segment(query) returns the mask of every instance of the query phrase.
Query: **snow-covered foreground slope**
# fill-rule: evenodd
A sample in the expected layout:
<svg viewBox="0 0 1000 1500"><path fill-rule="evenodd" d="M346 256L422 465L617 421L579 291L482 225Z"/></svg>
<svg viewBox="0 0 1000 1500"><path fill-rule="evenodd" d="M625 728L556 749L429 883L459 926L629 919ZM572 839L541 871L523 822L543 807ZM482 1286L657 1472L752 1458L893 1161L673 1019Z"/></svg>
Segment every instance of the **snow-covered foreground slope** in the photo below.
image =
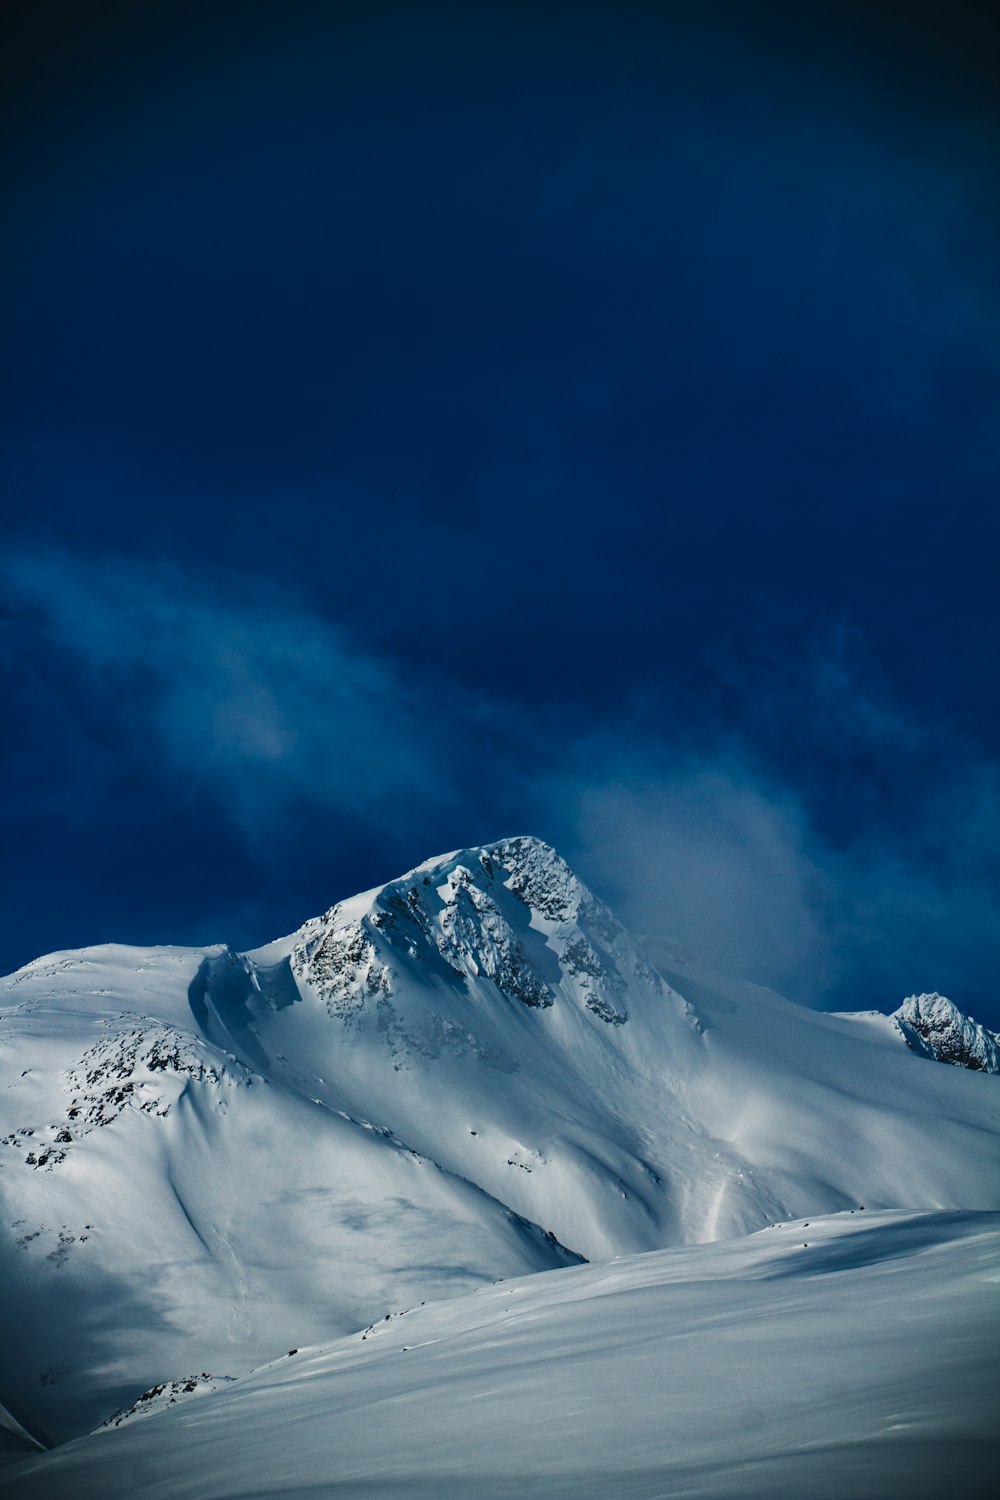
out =
<svg viewBox="0 0 1000 1500"><path fill-rule="evenodd" d="M288 938L244 956L228 950L92 948L38 960L0 984L0 1268L5 1288L0 1327L0 1398L16 1421L47 1443L83 1433L154 1385L195 1372L236 1377L285 1349L349 1334L391 1309L452 1296L493 1279L748 1233L777 1220L848 1209L1000 1209L1000 1082L917 1055L888 1017L822 1015L687 963L662 978L610 914L543 843L518 838L430 861L402 879L341 904Z"/></svg>
<svg viewBox="0 0 1000 1500"><path fill-rule="evenodd" d="M858 1213L778 1226L736 1242L668 1251L504 1282L448 1302L421 1307L326 1348L301 1350L230 1386L126 1427L75 1442L9 1473L9 1493L21 1500L141 1496L146 1500L235 1500L240 1497L344 1496L360 1500L536 1497L540 1500L649 1500L667 1495L742 1500L776 1496L873 1497L992 1497L999 1457L995 1379L1000 1323L1000 1215Z"/></svg>

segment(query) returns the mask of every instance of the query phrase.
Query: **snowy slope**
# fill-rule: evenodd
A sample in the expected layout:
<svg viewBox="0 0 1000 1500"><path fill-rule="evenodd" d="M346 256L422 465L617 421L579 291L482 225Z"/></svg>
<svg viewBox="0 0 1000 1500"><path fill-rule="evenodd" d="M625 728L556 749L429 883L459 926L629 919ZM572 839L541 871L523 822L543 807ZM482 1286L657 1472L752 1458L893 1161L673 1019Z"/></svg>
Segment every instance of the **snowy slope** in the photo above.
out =
<svg viewBox="0 0 1000 1500"><path fill-rule="evenodd" d="M887 1017L826 1016L688 963L663 979L612 916L543 843L520 838L431 860L401 879L340 904L290 936L243 956L221 946L199 950L98 948L41 959L0 984L0 1234L0 1267L9 1291L0 1328L0 1399L34 1436L57 1441L89 1429L151 1387L195 1371L237 1377L274 1354L357 1330L391 1309L452 1296L482 1282L613 1256L746 1234L778 1220L842 1210L1000 1208L1000 1089L995 1078L918 1057Z"/></svg>
<svg viewBox="0 0 1000 1500"><path fill-rule="evenodd" d="M6 1085L0 1092L5 1118L0 1145L4 1296L0 1305L0 1391L11 1411L35 1436L56 1441L87 1428L151 1384L190 1369L237 1374L287 1344L356 1328L384 1306L455 1293L503 1271L526 1271L567 1264L572 1257L481 1190L412 1152L381 1124L352 1119L289 1088L278 1087L196 1034L186 995L205 954L101 949L22 971L18 1007L4 1013L1 1031Z"/></svg>
<svg viewBox="0 0 1000 1500"><path fill-rule="evenodd" d="M509 1281L454 1300L415 1309L325 1348L298 1351L238 1382L142 1421L77 1441L11 1472L8 1492L19 1500L82 1500L140 1494L147 1500L239 1500L244 1497L344 1496L367 1500L498 1500L527 1495L543 1500L657 1500L666 1495L741 1500L780 1496L917 1500L992 1497L1000 1446L995 1424L995 1379L1000 1321L1000 1214L857 1214L778 1226L733 1243L673 1250Z"/></svg>

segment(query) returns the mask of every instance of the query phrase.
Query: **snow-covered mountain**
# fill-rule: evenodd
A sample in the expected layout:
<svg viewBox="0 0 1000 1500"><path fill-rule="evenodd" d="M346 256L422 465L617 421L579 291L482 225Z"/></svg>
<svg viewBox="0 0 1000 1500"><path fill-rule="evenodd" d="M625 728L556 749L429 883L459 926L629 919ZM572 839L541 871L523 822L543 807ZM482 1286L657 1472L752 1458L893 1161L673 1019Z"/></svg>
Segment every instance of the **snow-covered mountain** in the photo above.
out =
<svg viewBox="0 0 1000 1500"><path fill-rule="evenodd" d="M691 961L655 971L620 924L544 843L522 837L445 856L331 909L290 936L243 955L221 945L203 949L98 947L41 958L0 983L0 1185L4 1303L0 1342L0 1398L17 1424L46 1443L85 1432L147 1391L198 1370L205 1382L236 1376L280 1354L354 1333L397 1309L454 1297L489 1282L613 1257L746 1235L778 1221L873 1210L1000 1209L999 1085L983 1071L930 1064L895 1017L816 1014L757 986L722 978Z"/></svg>

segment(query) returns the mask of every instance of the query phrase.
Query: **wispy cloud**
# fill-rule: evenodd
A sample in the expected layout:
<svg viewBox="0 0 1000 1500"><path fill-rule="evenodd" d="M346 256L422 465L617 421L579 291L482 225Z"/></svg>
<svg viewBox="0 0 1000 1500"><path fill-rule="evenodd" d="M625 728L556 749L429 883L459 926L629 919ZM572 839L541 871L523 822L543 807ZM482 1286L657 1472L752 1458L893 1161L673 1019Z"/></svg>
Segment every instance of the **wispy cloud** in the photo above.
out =
<svg viewBox="0 0 1000 1500"><path fill-rule="evenodd" d="M576 789L576 828L569 834L581 865L607 886L612 901L635 932L695 950L723 970L802 991L803 970L809 965L815 973L806 993L818 997L832 978L831 959L821 914L829 879L807 849L803 813L789 794L751 779L744 768L719 762L652 778L635 770L626 777Z"/></svg>
<svg viewBox="0 0 1000 1500"><path fill-rule="evenodd" d="M57 648L75 659L116 726L119 756L138 758L149 776L189 783L210 794L247 830L267 828L294 803L339 810L371 824L398 817L401 799L417 796L432 803L447 796L447 779L435 749L439 705L428 680L413 681L337 627L256 579L215 570L181 571L120 558L83 563L51 551L7 561L4 569L9 591Z"/></svg>
<svg viewBox="0 0 1000 1500"><path fill-rule="evenodd" d="M856 765L857 807L823 824L821 767L798 766L796 779L767 770L745 739L703 740L695 752L622 737L592 745L547 788L548 805L559 821L558 839L573 862L615 905L628 925L661 946L689 948L717 968L769 985L808 1004L838 1009L894 1006L911 991L938 988L995 1025L1000 1024L995 975L1000 957L999 780L997 767L957 757L953 767L941 765L937 740L922 760L913 746L925 739L914 725L908 760L893 748L905 721L887 707L885 758L870 777L889 776L895 763L904 784L895 805L885 810ZM869 758L873 755L871 704L860 707ZM787 698L785 712L802 712L803 698ZM847 741L862 731L844 727Z"/></svg>

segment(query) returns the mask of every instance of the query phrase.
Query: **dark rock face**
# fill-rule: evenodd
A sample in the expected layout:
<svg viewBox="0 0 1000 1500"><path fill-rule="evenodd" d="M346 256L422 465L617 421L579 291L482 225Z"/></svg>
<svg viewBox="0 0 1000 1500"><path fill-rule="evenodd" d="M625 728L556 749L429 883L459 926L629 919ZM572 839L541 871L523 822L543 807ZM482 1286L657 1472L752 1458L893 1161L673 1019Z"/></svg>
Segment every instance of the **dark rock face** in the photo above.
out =
<svg viewBox="0 0 1000 1500"><path fill-rule="evenodd" d="M936 993L908 997L891 1018L909 1047L920 1054L948 1064L1000 1075L1000 1038L960 1011L949 999Z"/></svg>
<svg viewBox="0 0 1000 1500"><path fill-rule="evenodd" d="M568 977L578 989L578 998L592 1015L609 1025L622 1026L629 1018L621 999L632 975L660 994L663 981L640 960L619 921L577 878L551 847L532 837L518 837L444 856L379 889L364 909L345 902L305 925L290 958L291 975L318 995L331 1015L349 1026L361 1024L366 1014L378 1009L381 1030L395 1030L393 1002L400 970L416 968L454 984L489 979L500 993L538 1012L553 1006L561 980Z"/></svg>

